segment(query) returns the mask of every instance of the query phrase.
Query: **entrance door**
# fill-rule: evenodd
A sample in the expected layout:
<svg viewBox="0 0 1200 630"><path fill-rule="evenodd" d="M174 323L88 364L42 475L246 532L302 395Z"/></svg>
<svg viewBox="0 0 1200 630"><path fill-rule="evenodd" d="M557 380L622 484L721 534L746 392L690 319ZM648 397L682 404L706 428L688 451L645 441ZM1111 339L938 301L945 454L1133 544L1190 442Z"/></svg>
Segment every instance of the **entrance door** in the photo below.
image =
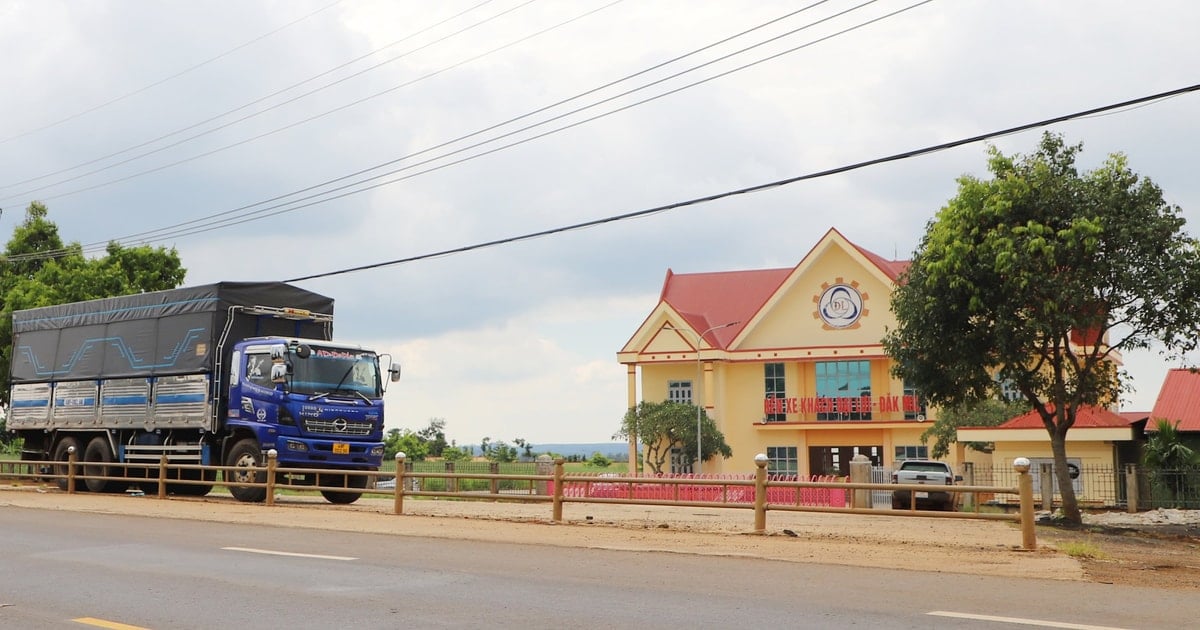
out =
<svg viewBox="0 0 1200 630"><path fill-rule="evenodd" d="M861 445L855 446L809 447L809 455L810 475L818 476L823 475L849 476L851 459L858 454L866 455L874 466L882 466L882 445Z"/></svg>

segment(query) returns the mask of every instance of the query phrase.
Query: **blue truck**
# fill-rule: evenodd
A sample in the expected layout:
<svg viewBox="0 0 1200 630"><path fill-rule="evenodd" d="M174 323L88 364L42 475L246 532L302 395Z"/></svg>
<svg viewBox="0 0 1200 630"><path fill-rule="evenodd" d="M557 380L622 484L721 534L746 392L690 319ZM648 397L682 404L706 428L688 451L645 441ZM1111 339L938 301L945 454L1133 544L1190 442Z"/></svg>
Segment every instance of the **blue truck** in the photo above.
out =
<svg viewBox="0 0 1200 630"><path fill-rule="evenodd" d="M378 471L383 456L384 392L387 383L399 380L400 368L389 355L332 340L333 299L281 282L225 282L45 307L14 312L7 428L23 440L22 460L53 462L53 473L63 475L72 451L87 477L81 485L93 492L123 492L165 455L171 464L227 465L226 482L265 482L267 450L276 450L279 466L321 471L287 474L287 484L319 486L328 501L341 504L356 502L368 484L367 476L346 471ZM173 469L169 492L200 497L211 492L217 473L197 468ZM265 487L229 486L230 491L239 501L264 501Z"/></svg>

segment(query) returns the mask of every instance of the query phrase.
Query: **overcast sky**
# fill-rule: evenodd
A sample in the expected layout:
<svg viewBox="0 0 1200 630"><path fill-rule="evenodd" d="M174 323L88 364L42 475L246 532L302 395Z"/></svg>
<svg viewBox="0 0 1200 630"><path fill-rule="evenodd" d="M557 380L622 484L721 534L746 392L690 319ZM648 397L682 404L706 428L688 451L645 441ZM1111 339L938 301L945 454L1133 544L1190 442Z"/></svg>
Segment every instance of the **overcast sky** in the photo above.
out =
<svg viewBox="0 0 1200 630"><path fill-rule="evenodd" d="M0 235L6 240L31 199L43 199L65 239L87 244L150 242L179 249L191 285L226 280L282 280L433 253L608 217L827 169L1192 85L1200 55L1200 4L1185 2L904 1L796 3L767 1L539 0L315 0L168 2L145 0L0 0ZM459 444L523 437L535 443L607 441L625 410L625 371L614 356L655 305L667 268L682 273L794 266L829 227L882 256L907 259L962 173L985 175L986 145L978 144L571 233L299 283L337 299L337 337L391 352L404 366L404 379L389 389L387 426L418 429L439 416ZM1200 227L1200 178L1196 178L1200 94L1188 94L1137 108L1053 126L1071 142L1082 142L1087 169L1119 150L1184 210L1193 236ZM1134 385L1123 408L1149 411L1169 364L1150 352L1126 357ZM995 139L1006 153L1033 151L1041 129ZM340 194L377 187L305 207L279 204L350 183Z"/></svg>

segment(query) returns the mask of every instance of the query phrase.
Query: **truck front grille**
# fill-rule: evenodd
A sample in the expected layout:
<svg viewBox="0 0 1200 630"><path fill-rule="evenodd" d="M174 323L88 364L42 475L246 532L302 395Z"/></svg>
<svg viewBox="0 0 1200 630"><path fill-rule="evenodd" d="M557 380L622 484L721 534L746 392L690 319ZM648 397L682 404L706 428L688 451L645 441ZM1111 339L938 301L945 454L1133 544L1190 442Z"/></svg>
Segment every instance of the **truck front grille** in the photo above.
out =
<svg viewBox="0 0 1200 630"><path fill-rule="evenodd" d="M371 433L373 426L370 421L359 421L340 418L330 420L309 418L303 420L304 430L310 434L319 434L337 436L365 436Z"/></svg>

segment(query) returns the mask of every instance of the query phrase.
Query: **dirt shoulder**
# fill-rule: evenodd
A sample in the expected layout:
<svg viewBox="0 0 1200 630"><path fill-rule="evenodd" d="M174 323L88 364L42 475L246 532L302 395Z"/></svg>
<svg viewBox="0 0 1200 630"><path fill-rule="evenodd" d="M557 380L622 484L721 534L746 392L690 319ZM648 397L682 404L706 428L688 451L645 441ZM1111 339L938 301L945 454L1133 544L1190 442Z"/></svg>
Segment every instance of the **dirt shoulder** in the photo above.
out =
<svg viewBox="0 0 1200 630"><path fill-rule="evenodd" d="M227 497L157 499L147 496L68 494L49 488L16 487L0 489L0 506L337 530L391 535L622 550L640 550L707 555L756 557L783 561L1000 576L1028 576L1174 588L1200 588L1198 541L1187 537L1146 539L1119 532L1078 532L1039 528L1039 550L1020 551L1020 529L1007 522L816 513L769 512L766 535L752 535L753 514L751 510L567 503L562 524L551 522L551 505L484 501L405 500L403 516L392 514L392 500L366 498L350 506L332 506L312 497L282 496L274 506L238 503ZM1064 544L1085 544L1104 557L1079 560L1061 551Z"/></svg>

